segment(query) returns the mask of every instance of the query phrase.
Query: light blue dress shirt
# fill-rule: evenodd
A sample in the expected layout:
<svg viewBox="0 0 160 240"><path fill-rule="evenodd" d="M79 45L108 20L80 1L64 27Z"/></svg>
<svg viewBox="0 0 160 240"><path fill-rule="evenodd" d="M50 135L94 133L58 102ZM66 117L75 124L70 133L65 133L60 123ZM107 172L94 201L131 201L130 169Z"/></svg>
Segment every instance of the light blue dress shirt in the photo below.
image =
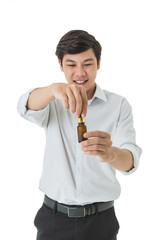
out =
<svg viewBox="0 0 160 240"><path fill-rule="evenodd" d="M46 194L49 197L61 203L77 205L82 205L97 202L116 200L120 195L120 185L116 177L116 170L107 163L99 162L97 156L86 155L81 151L81 147L78 142L77 131L77 117L72 113L64 108L61 101L56 99L49 104L43 109L38 111L28 110L26 107L30 92L34 90L32 89L20 97L17 108L20 115L26 119L39 125L44 128L46 135L46 144L44 156L43 170L39 185L40 190ZM88 106L87 115L85 119L85 123L88 131L98 130L107 132L111 134L111 139L115 147L122 149L128 149L133 154L134 160L134 168L128 172L120 171L126 175L130 174L136 170L138 166L139 158L141 154L141 149L136 145L135 138L135 130L133 126L133 120L131 107L125 98L116 94L103 90L96 84L96 90L92 99L88 101Z"/></svg>

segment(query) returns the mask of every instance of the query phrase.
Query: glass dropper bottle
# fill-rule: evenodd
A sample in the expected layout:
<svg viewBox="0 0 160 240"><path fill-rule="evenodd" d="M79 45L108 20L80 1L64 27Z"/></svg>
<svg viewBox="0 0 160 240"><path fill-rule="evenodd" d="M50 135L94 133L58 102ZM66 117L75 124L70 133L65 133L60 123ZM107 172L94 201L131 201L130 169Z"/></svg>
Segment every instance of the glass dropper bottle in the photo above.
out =
<svg viewBox="0 0 160 240"><path fill-rule="evenodd" d="M88 139L83 136L83 135L86 131L87 133L87 127L86 127L84 118L80 115L77 120L78 120L77 132L78 134L78 141L79 143L85 140L86 140Z"/></svg>

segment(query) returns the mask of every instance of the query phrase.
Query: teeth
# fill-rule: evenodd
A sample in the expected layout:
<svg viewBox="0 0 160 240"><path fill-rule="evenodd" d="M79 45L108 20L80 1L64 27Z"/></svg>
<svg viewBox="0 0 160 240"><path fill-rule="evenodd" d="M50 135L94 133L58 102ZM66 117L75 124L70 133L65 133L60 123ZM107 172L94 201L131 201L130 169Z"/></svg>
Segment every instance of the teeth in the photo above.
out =
<svg viewBox="0 0 160 240"><path fill-rule="evenodd" d="M76 83L80 83L80 84L85 82L87 80L83 81L75 81Z"/></svg>

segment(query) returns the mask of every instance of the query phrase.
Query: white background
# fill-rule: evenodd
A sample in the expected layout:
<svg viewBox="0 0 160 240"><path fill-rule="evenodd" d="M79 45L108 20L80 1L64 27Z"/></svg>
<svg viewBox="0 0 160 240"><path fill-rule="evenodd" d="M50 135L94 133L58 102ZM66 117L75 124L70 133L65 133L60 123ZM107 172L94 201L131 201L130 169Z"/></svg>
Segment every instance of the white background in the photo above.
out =
<svg viewBox="0 0 160 240"><path fill-rule="evenodd" d="M134 118L134 123L137 133L137 144L143 149L139 169L133 175L127 176L116 173L122 187L122 193L115 205L117 214L120 224L119 240L152 239L157 239L159 235L160 196L159 191L160 179L159 175L160 159L159 149L160 141L159 87L158 82L160 78L160 12L159 1L137 0L132 1L126 0L111 1L63 0L56 1L42 0L9 0L0 0L0 138L1 142L0 147L0 217L1 235L4 239L30 240L36 238L36 230L33 224L34 217L43 200L43 194L38 190L39 179L41 175L45 142L44 130L35 125L24 120L18 115L16 107L19 96L32 87L46 86L54 82L60 82L65 81L62 71L60 72L55 52L56 46L61 36L71 29L83 29L94 35L103 47L101 67L98 73L97 82L102 88L117 93L126 97L132 106Z"/></svg>

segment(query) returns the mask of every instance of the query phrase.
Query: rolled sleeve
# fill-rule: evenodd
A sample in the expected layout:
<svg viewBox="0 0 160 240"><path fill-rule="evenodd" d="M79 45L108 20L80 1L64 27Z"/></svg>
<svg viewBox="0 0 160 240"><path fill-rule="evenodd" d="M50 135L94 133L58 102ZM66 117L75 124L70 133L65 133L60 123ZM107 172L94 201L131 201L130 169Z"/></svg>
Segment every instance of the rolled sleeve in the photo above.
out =
<svg viewBox="0 0 160 240"><path fill-rule="evenodd" d="M46 126L47 122L48 122L49 110L49 103L45 108L36 111L27 109L27 104L29 96L32 91L36 89L37 88L32 88L19 98L17 106L17 110L20 115L27 120L32 122L42 127Z"/></svg>
<svg viewBox="0 0 160 240"><path fill-rule="evenodd" d="M130 105L126 99L124 99L122 103L116 130L114 142L114 146L115 146L120 149L126 149L130 151L132 153L134 162L134 167L129 171L119 171L125 175L129 175L137 170L139 164L139 160L142 152L141 148L136 144L136 133L133 124L133 119L132 110Z"/></svg>
<svg viewBox="0 0 160 240"><path fill-rule="evenodd" d="M129 171L119 171L125 175L129 175L136 171L139 165L139 160L142 152L141 148L136 145L130 144L125 144L121 146L120 149L125 149L129 150L132 154L133 155L134 167Z"/></svg>

